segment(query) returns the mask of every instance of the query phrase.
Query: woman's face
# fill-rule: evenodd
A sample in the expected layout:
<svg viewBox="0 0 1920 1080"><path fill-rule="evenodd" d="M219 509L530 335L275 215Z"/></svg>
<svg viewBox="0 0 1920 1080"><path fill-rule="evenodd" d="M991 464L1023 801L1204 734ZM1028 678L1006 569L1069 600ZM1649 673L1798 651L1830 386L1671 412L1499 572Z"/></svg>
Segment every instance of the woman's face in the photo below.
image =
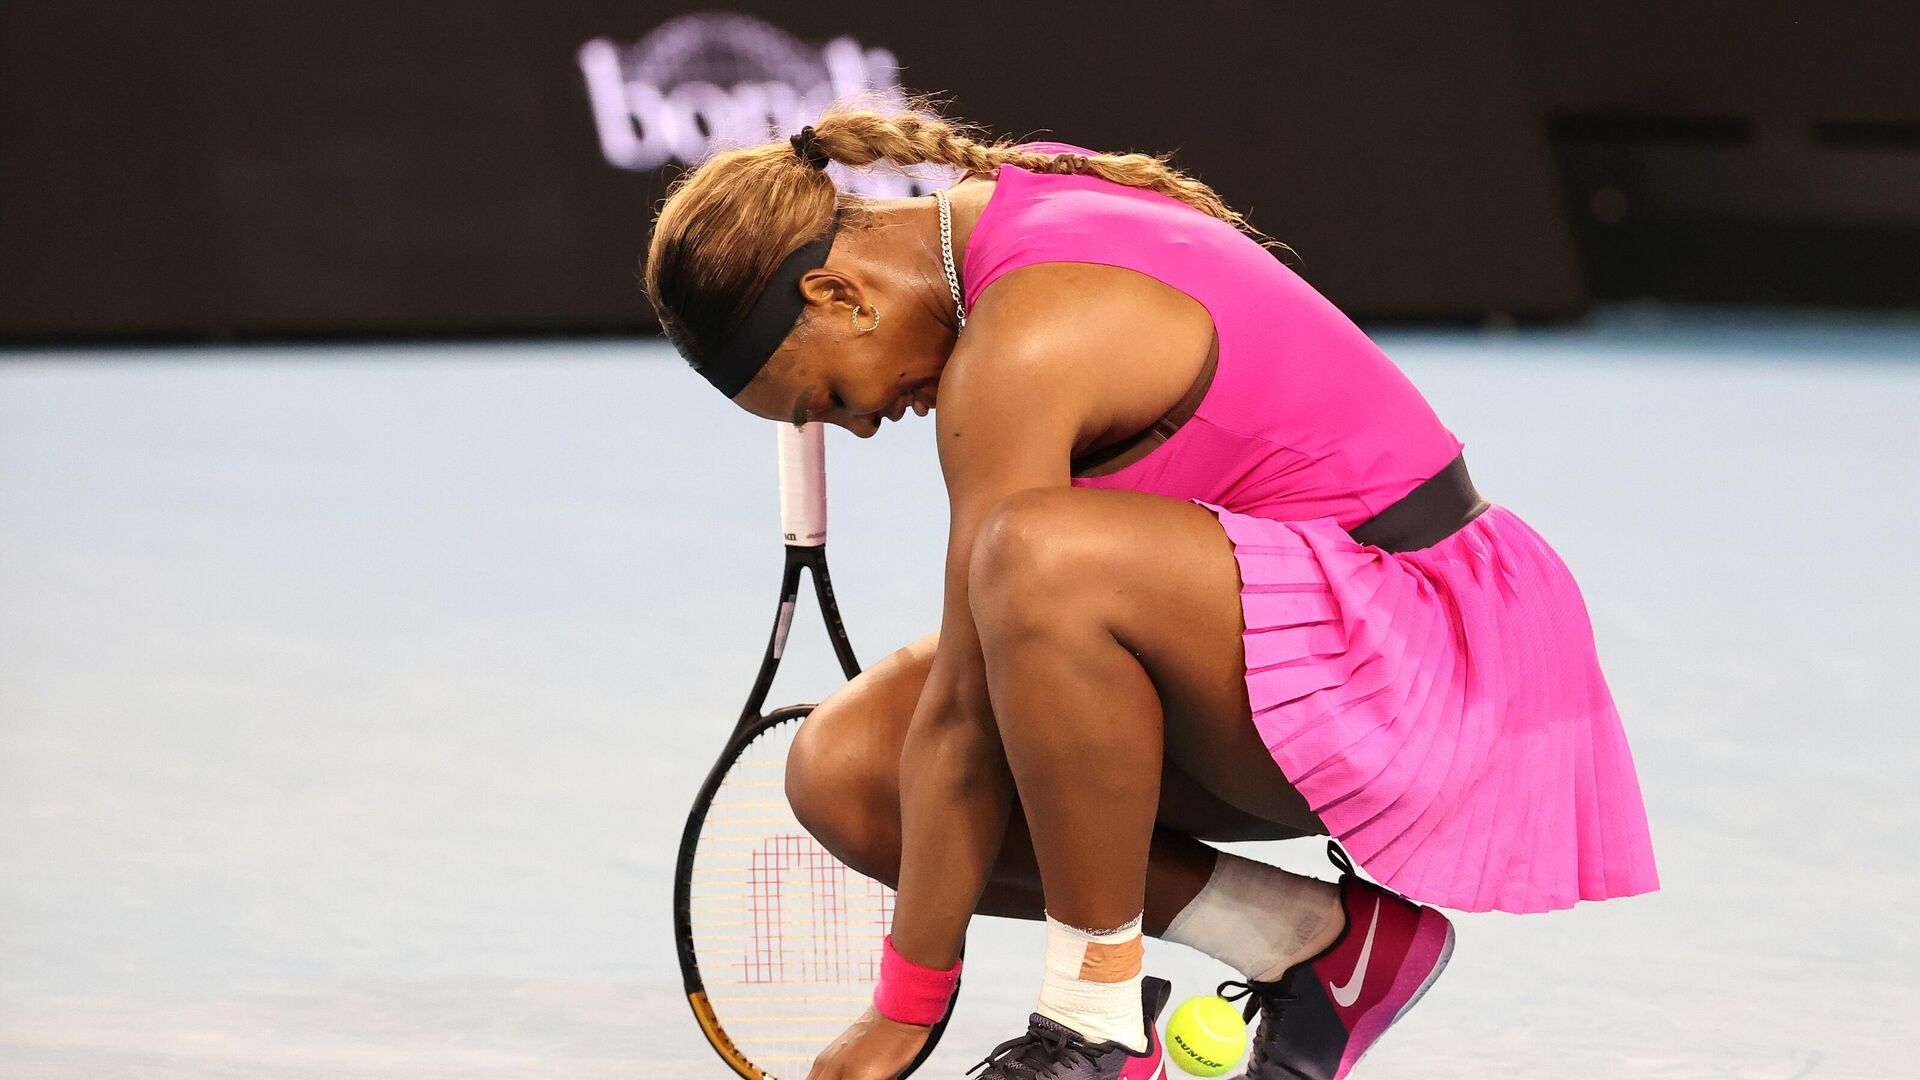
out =
<svg viewBox="0 0 1920 1080"><path fill-rule="evenodd" d="M873 286L853 287L845 279L819 289L802 280L809 297L808 310L764 369L732 400L756 416L792 423L820 422L836 424L863 438L873 436L883 422L897 421L907 414L924 415L936 405L938 379L952 348L954 334L906 291Z"/></svg>

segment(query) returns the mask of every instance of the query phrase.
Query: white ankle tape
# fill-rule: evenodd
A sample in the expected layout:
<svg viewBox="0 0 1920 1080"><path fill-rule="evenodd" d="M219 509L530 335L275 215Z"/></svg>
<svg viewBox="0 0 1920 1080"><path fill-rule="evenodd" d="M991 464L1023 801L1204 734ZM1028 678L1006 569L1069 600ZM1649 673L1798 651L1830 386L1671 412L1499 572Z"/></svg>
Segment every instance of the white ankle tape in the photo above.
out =
<svg viewBox="0 0 1920 1080"><path fill-rule="evenodd" d="M1144 942L1139 917L1114 930L1095 932L1072 927L1048 916L1046 920L1046 966L1037 1012L1081 1034L1090 1041L1115 1043L1140 1053L1147 1048L1141 991Z"/></svg>

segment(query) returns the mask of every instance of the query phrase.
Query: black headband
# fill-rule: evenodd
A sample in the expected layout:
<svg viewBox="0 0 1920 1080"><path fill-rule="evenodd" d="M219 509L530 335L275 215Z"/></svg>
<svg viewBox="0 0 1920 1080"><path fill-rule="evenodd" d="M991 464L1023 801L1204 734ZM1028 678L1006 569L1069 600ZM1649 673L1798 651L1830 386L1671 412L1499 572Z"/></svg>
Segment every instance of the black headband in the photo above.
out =
<svg viewBox="0 0 1920 1080"><path fill-rule="evenodd" d="M735 396L751 382L792 330L807 303L797 286L802 275L826 263L840 223L837 215L825 234L794 251L781 262L743 320L709 358L691 358L700 374L730 399Z"/></svg>

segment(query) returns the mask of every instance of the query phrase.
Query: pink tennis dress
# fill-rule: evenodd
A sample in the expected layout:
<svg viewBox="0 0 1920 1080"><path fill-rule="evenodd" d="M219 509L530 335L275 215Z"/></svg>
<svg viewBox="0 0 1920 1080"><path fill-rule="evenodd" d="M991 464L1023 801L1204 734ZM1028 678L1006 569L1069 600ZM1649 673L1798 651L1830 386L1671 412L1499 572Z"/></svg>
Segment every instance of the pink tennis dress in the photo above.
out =
<svg viewBox="0 0 1920 1080"><path fill-rule="evenodd" d="M1411 383L1350 320L1264 249L1229 225L1162 195L1085 176L1047 175L1006 166L965 250L964 285L969 309L1000 275L1040 262L1114 265L1148 275L1198 300L1211 314L1219 340L1216 376L1194 416L1151 454L1108 476L1074 480L1075 486L1127 489L1198 502L1216 511L1240 564L1247 693L1253 720L1275 760L1332 832L1373 878L1415 900L1457 909L1535 912L1654 890L1657 879L1642 799L1626 738L1602 674L1584 601L1568 570L1544 540L1512 512L1495 505L1437 545L1399 554L1358 543L1347 533L1447 466L1462 449Z"/></svg>

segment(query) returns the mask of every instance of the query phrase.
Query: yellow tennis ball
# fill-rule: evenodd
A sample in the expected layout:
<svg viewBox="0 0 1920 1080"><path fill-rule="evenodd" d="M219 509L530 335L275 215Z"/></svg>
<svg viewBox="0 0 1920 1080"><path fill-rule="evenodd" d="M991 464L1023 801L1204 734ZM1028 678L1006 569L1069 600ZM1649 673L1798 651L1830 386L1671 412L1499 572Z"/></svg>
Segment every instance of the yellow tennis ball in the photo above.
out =
<svg viewBox="0 0 1920 1080"><path fill-rule="evenodd" d="M1179 1006L1168 1021L1165 1044L1167 1056L1185 1072L1202 1077L1219 1077L1238 1064L1248 1047L1247 1027L1238 1009L1221 997L1208 995L1190 998Z"/></svg>

